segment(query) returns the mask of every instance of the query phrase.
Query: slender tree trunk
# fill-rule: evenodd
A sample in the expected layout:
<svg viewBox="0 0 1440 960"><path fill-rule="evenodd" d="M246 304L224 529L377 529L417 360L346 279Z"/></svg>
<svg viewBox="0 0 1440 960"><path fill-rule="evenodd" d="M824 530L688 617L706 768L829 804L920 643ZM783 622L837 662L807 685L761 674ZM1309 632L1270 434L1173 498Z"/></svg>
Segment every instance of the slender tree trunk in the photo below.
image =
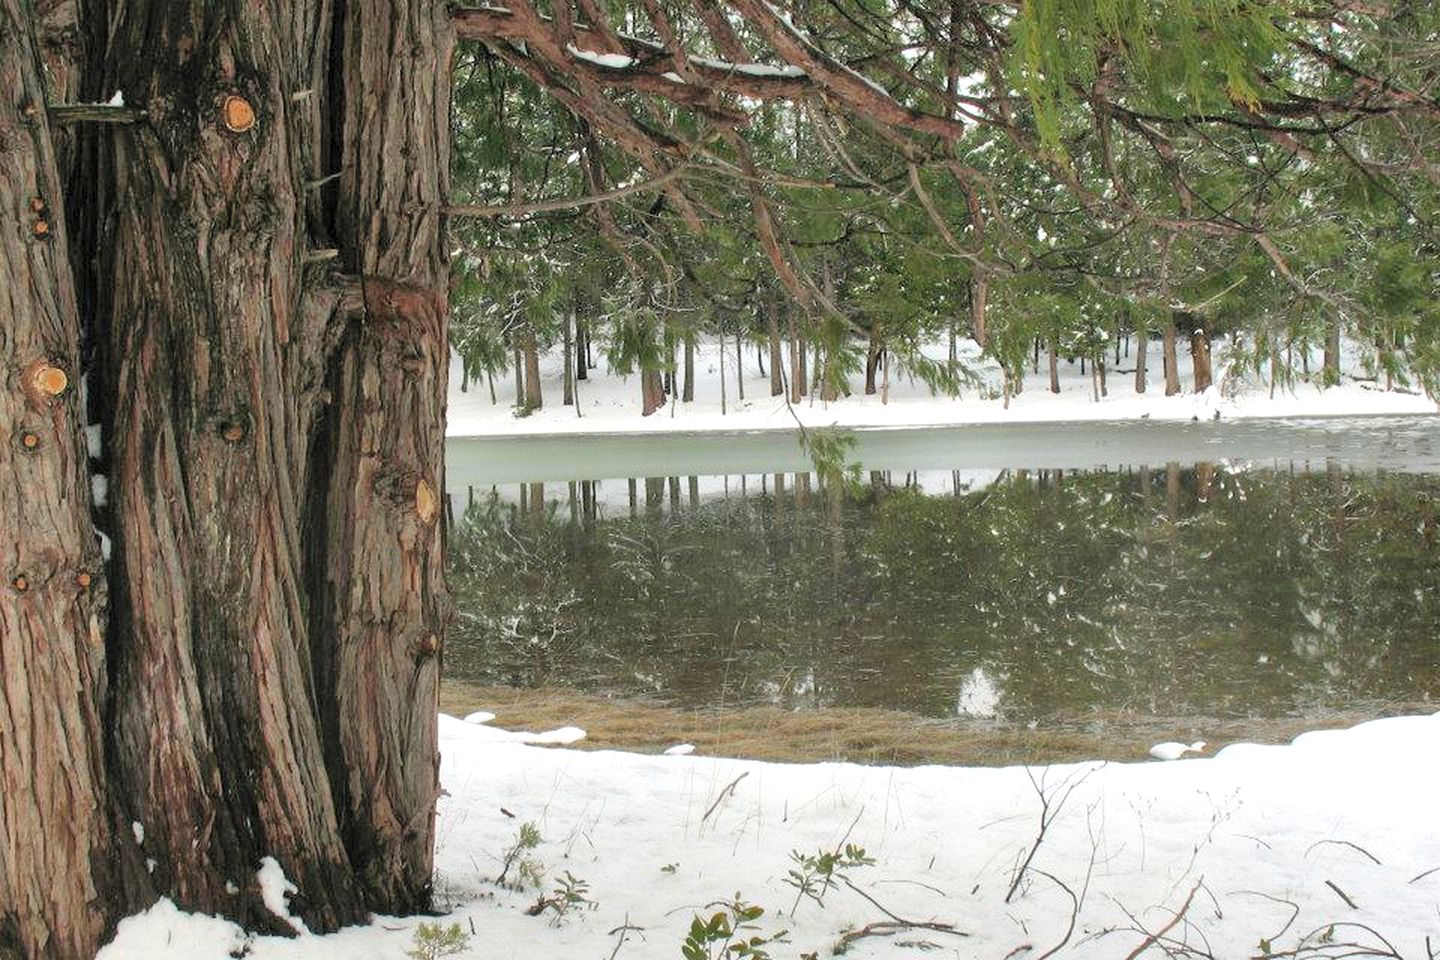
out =
<svg viewBox="0 0 1440 960"><path fill-rule="evenodd" d="M742 349L740 332L737 330L735 339L736 351L737 401L744 402L744 378ZM722 337L721 349L723 354L724 349L723 336Z"/></svg>
<svg viewBox="0 0 1440 960"><path fill-rule="evenodd" d="M659 371L651 369L641 371L642 407L642 416L649 416L665 405L666 401L666 393L662 377Z"/></svg>
<svg viewBox="0 0 1440 960"><path fill-rule="evenodd" d="M725 335L722 327L719 337L720 399L722 416L727 414L727 388L725 380L726 376L726 348Z"/></svg>
<svg viewBox="0 0 1440 960"><path fill-rule="evenodd" d="M575 380L580 381L588 380L588 356L589 350L588 325L579 314L577 309L575 316L575 341L576 345L575 366Z"/></svg>
<svg viewBox="0 0 1440 960"><path fill-rule="evenodd" d="M525 406L524 359L520 348L517 344L513 350L513 365L515 373L515 406L519 408Z"/></svg>
<svg viewBox="0 0 1440 960"><path fill-rule="evenodd" d="M573 405L575 401L574 371L572 365L572 327L575 317L573 309L562 318L563 329L562 342L563 357L562 366L562 388L563 392L562 405Z"/></svg>
<svg viewBox="0 0 1440 960"><path fill-rule="evenodd" d="M799 394L802 398L808 394L809 384L808 340L803 329L798 329L792 317L791 325L792 333L798 345L798 369L796 373L796 382Z"/></svg>
<svg viewBox="0 0 1440 960"><path fill-rule="evenodd" d="M1058 336L1052 335L1049 340L1048 353L1049 388L1052 393L1057 394L1061 391L1058 370Z"/></svg>
<svg viewBox="0 0 1440 960"><path fill-rule="evenodd" d="M782 354L778 318L778 309L773 296L766 298L767 330L770 347L770 391L772 396L780 396L784 391Z"/></svg>
<svg viewBox="0 0 1440 960"><path fill-rule="evenodd" d="M1164 325L1162 333L1163 337L1163 357L1166 388L1165 395L1170 396L1178 394L1181 389L1178 374L1176 342L1177 335L1176 326L1177 321L1183 319L1183 315L1176 311Z"/></svg>
<svg viewBox="0 0 1440 960"><path fill-rule="evenodd" d="M982 274L977 273L971 282L971 297L972 331L976 343L982 350L986 348L988 341L986 322L988 291L988 279Z"/></svg>
<svg viewBox="0 0 1440 960"><path fill-rule="evenodd" d="M866 363L864 394L869 395L874 395L877 389L876 384L876 374L883 353L883 349L878 341L872 333L869 340Z"/></svg>
<svg viewBox="0 0 1440 960"><path fill-rule="evenodd" d="M1190 336L1190 343L1195 394L1203 393L1213 384L1210 343L1208 334L1197 327Z"/></svg>
<svg viewBox="0 0 1440 960"><path fill-rule="evenodd" d="M43 107L45 96L32 14L22 0L0 0L0 85L9 99L0 113L0 142L9 147L0 175L0 287L7 310L0 345L0 530L0 657L5 679L0 693L0 833L0 956L73 959L93 956L108 917L96 891L112 891L118 873L104 772L101 714L106 705L105 574L90 515L90 485L79 384L80 325L65 226L61 174ZM13 104L36 104L37 115L27 119Z"/></svg>
<svg viewBox="0 0 1440 960"><path fill-rule="evenodd" d="M787 317L788 332L789 368L789 399L792 404L799 404L804 392L804 377L801 362L800 344L796 329L796 324L793 311Z"/></svg>
<svg viewBox="0 0 1440 960"><path fill-rule="evenodd" d="M1340 320L1336 318L1331 320L1326 332L1326 336L1323 359L1323 378L1326 385L1338 384L1340 379Z"/></svg>
<svg viewBox="0 0 1440 960"><path fill-rule="evenodd" d="M528 329L523 336L522 343L525 368L525 406L531 410L540 410L543 406L543 398L539 367L538 346L534 332Z"/></svg>
<svg viewBox="0 0 1440 960"><path fill-rule="evenodd" d="M695 393L695 345L693 337L687 335L684 339L683 351L684 375L682 400L687 403L693 402Z"/></svg>
<svg viewBox="0 0 1440 960"><path fill-rule="evenodd" d="M1149 339L1148 332L1136 330L1136 346L1135 393L1140 394L1146 393L1147 383L1147 351Z"/></svg>

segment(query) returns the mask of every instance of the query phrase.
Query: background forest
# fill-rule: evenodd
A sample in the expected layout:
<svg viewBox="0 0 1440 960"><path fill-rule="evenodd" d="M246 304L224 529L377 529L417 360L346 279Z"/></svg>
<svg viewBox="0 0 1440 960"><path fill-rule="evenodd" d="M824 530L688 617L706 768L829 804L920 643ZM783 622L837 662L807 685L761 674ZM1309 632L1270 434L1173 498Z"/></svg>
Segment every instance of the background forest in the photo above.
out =
<svg viewBox="0 0 1440 960"><path fill-rule="evenodd" d="M539 46L494 13L461 21L461 35L484 35L488 44L461 44L456 65L455 188L466 205L457 207L453 336L469 381L513 374L522 409L544 403L536 352L560 347L575 378L597 366L640 376L646 414L670 396L692 398L696 343L722 341L772 371L771 393L832 399L852 391L883 392L891 363L942 393L955 393L974 373L955 341L970 336L1000 368L1007 398L1048 353L1052 390L1056 357L1104 362L1120 337L1137 336L1135 390L1147 389L1147 340L1156 337L1162 356L1148 358L1155 389L1180 390L1173 355L1192 356L1197 392L1211 383L1210 342L1230 337L1229 362L1285 387L1302 378L1338 380L1341 336L1361 343L1364 366L1387 388L1435 391L1440 360L1437 314L1437 11L1429 4L1248 5L1221 0L1158 4L1105 0L1020 5L808 0L769 10L824 69L868 85L856 95L792 88L816 68L752 63L736 29L712 31L719 8L647 2L592 12L619 26L584 30L562 55L595 85L562 79ZM606 134L628 122L642 145ZM675 42L692 71L676 73ZM1323 370L1311 370L1311 348L1323 353Z"/></svg>

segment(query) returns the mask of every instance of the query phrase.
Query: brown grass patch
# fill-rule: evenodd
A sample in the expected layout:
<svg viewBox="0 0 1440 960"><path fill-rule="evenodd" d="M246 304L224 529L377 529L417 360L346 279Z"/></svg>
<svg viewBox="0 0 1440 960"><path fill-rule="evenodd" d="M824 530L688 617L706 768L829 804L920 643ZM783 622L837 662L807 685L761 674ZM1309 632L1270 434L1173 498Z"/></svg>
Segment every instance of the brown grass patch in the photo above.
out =
<svg viewBox="0 0 1440 960"><path fill-rule="evenodd" d="M1207 740L1207 754L1230 742L1283 743L1308 730L1348 726L1380 715L1433 711L1435 706L1390 704L1311 717L1225 719L1197 717L1170 718L1125 714L1050 719L1033 727L983 721L937 720L902 711L872 708L838 708L798 711L762 706L719 711L685 709L652 701L605 697L557 687L530 689L475 686L447 679L441 684L441 710L458 717L483 709L498 715L493 725L504 729L540 731L572 724L588 731L576 748L656 753L681 742L694 743L697 754L786 762L844 761L895 765L939 764L991 766L1067 762L1091 759L1142 760L1156 740Z"/></svg>

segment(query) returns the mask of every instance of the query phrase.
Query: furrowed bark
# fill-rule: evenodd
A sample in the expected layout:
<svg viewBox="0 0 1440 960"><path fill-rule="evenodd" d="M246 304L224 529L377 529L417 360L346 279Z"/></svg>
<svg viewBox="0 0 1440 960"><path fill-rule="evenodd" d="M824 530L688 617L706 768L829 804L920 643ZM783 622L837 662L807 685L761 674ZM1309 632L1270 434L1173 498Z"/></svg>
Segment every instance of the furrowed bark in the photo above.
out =
<svg viewBox="0 0 1440 960"><path fill-rule="evenodd" d="M314 928L332 928L364 918L329 792L312 686L300 547L305 445L293 432L304 420L297 383L309 361L300 265L302 229L300 152L289 134L287 52L299 43L292 23L255 4L169 3L164 16L139 0L112 9L109 73L130 98L149 105L150 125L114 138L114 239L108 293L115 414L112 498L122 523L117 539L117 631L112 763L123 819L142 824L156 888L192 910L223 913L259 930L289 931L263 904L254 875L262 856L273 856L302 891L293 906Z"/></svg>
<svg viewBox="0 0 1440 960"><path fill-rule="evenodd" d="M447 373L448 260L442 240L442 210L448 191L451 30L444 5L423 0L351 0L341 11L342 170L338 221L342 262L363 278L364 314L350 327L331 375L335 404L327 432L333 459L325 516L323 583L318 584L316 670L335 795L348 848L368 904L389 912L415 912L430 907L435 799L438 793L437 711L440 644L449 616L439 519Z"/></svg>
<svg viewBox="0 0 1440 960"><path fill-rule="evenodd" d="M172 896L187 909L226 914L253 929L290 932L263 904L254 874L262 857L273 856L301 891L291 905L313 928L330 929L365 917L332 803L316 711L302 575L301 530L306 448L296 429L307 420L299 384L314 348L303 331L313 313L302 294L302 148L294 142L287 62L304 38L272 7L232 1L155 4L133 0L112 6L108 74L132 101L147 103L150 123L115 135L112 161L114 242L100 301L109 303L111 369L106 389L114 389L112 500L119 522L115 568L116 604L110 763L121 821L144 826L143 854L154 860L153 892ZM129 884L132 897L144 889L144 877Z"/></svg>
<svg viewBox="0 0 1440 960"><path fill-rule="evenodd" d="M60 170L46 121L42 78L32 16L22 0L0 2L0 212L0 314L0 530L0 746L0 952L40 960L92 957L111 910L104 898L112 889L114 857L103 773L101 709L105 698L104 572L91 520L88 470L78 373L80 329L66 236Z"/></svg>

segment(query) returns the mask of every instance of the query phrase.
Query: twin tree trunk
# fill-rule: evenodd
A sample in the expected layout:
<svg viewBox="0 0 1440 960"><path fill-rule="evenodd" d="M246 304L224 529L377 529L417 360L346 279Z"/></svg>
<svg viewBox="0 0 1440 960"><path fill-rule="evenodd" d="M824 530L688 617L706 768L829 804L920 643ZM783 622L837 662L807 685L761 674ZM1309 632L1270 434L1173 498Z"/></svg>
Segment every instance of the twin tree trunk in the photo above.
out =
<svg viewBox="0 0 1440 960"><path fill-rule="evenodd" d="M116 918L166 895L187 909L227 915L256 930L289 929L264 907L254 872L271 855L300 890L291 905L315 930L429 907L438 762L435 724L440 643L450 613L443 578L441 511L448 267L442 237L448 154L450 28L444 6L425 0L302 0L277 6L218 0L117 0L82 31L92 45L79 87L86 100L106 100L116 89L148 115L145 123L86 132L78 142L81 192L62 198L28 2L0 0L0 211L0 308L9 311L0 354L0 522L16 534L1 542L0 663L0 955L87 960ZM93 532L79 384L84 371L106 437L114 556L107 570Z"/></svg>

